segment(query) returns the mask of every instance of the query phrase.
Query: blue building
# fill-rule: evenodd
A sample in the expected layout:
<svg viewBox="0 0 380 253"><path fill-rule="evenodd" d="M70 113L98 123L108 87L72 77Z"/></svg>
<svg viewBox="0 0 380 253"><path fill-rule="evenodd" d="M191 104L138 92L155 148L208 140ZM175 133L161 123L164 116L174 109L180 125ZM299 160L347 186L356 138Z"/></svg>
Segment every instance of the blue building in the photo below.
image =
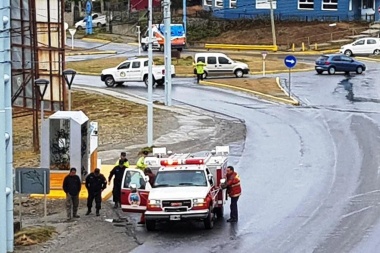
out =
<svg viewBox="0 0 380 253"><path fill-rule="evenodd" d="M272 0L273 8L276 19L283 20L290 20L311 21L315 20L334 21L348 21L359 20L374 21L379 20L380 4L380 0ZM270 13L270 0L203 0L203 5L206 10L212 10L215 17L227 19L252 18L262 18L269 17Z"/></svg>

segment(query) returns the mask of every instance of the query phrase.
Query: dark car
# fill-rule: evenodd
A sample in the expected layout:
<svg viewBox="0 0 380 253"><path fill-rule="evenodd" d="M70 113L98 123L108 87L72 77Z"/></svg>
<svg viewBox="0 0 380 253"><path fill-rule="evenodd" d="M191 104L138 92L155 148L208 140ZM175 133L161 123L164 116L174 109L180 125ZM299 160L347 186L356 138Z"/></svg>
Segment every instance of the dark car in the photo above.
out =
<svg viewBox="0 0 380 253"><path fill-rule="evenodd" d="M365 64L347 56L343 54L331 54L327 55L323 55L318 58L315 63L315 70L316 70L318 74L322 74L325 71L327 71L329 75L334 74L337 72L344 72L347 74L350 72L355 72L358 74L362 74L362 72L366 70L366 68Z"/></svg>

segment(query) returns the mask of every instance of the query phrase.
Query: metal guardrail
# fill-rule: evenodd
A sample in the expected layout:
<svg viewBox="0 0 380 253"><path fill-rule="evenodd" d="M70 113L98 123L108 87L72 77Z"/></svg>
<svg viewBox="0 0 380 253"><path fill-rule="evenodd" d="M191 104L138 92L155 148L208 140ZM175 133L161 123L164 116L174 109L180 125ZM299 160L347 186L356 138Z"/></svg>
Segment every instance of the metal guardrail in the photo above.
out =
<svg viewBox="0 0 380 253"><path fill-rule="evenodd" d="M222 49L241 50L257 50L274 51L274 52L278 51L278 46L270 45L242 45L224 44L205 44L205 48L208 49Z"/></svg>

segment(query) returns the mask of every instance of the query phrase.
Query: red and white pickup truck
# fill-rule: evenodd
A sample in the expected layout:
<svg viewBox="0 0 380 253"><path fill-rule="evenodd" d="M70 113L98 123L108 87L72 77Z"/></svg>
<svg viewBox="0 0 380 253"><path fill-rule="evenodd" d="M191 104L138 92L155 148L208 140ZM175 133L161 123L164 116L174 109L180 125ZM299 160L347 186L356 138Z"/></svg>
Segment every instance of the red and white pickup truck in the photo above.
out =
<svg viewBox="0 0 380 253"><path fill-rule="evenodd" d="M137 169L127 169L125 172L121 192L121 207L124 212L141 213L145 213L146 229L149 231L156 230L156 222L169 221L178 221L191 220L203 222L206 229L212 229L214 225L214 221L216 217L221 218L224 212L224 205L226 201L226 191L221 189L220 185L225 182L224 176L226 172L229 150L229 146L217 146L215 150L200 156L195 156L189 153L183 154L173 154L165 158L151 158L149 163L152 170L157 172L154 184L150 186L148 177L144 175L142 171Z"/></svg>

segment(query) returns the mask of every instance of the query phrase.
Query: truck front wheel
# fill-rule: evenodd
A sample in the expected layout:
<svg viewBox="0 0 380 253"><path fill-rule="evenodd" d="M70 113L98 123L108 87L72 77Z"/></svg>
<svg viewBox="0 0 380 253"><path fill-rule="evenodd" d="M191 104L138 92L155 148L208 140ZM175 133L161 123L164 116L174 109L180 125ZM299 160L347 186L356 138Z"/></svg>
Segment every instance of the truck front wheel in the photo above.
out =
<svg viewBox="0 0 380 253"><path fill-rule="evenodd" d="M204 225L206 229L212 229L214 225L214 216L212 211L210 207L208 215L205 219L204 221Z"/></svg>
<svg viewBox="0 0 380 253"><path fill-rule="evenodd" d="M148 45L144 44L141 45L141 46L143 50L143 51L147 51L148 49Z"/></svg>
<svg viewBox="0 0 380 253"><path fill-rule="evenodd" d="M107 87L113 87L115 84L115 82L112 76L107 76L104 81Z"/></svg>
<svg viewBox="0 0 380 253"><path fill-rule="evenodd" d="M224 214L224 210L223 205L222 207L218 207L213 210L215 210L214 212L217 217L217 219L223 219Z"/></svg>
<svg viewBox="0 0 380 253"><path fill-rule="evenodd" d="M146 220L145 223L147 231L154 231L156 228L156 221L154 220Z"/></svg>

